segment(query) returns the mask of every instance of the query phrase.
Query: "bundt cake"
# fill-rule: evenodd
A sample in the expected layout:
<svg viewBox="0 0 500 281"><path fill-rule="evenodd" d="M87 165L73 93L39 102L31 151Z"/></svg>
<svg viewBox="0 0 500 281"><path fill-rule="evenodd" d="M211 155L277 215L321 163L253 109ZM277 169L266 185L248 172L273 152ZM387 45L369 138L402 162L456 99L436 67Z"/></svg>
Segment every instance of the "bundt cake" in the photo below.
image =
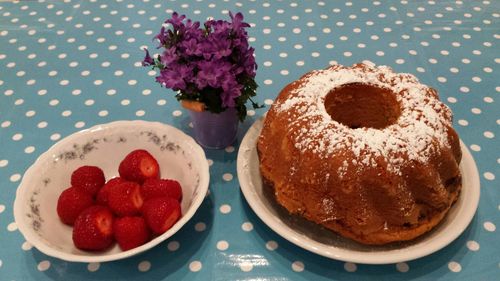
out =
<svg viewBox="0 0 500 281"><path fill-rule="evenodd" d="M436 91L421 83L411 74L394 73L388 66L376 66L368 61L350 67L335 65L323 70L309 72L283 89L268 112L257 144L262 178L265 185L272 189L276 202L292 214L298 215L363 244L383 244L414 239L430 230L442 220L459 195L461 188L461 175L459 169L461 154L459 138L452 126L452 114L449 108L440 101Z"/></svg>

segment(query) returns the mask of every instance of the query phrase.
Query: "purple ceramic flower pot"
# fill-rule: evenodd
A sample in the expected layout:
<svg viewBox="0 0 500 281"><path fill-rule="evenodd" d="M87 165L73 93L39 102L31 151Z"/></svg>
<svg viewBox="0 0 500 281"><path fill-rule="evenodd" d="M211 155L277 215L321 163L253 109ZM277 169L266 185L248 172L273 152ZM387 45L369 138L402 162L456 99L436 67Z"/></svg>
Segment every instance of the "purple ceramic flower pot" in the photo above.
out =
<svg viewBox="0 0 500 281"><path fill-rule="evenodd" d="M194 129L194 135L197 142L205 148L216 149L221 149L230 145L235 141L237 133L239 122L236 109L234 108L228 108L223 112L218 114L209 112L210 111L197 112L189 110Z"/></svg>

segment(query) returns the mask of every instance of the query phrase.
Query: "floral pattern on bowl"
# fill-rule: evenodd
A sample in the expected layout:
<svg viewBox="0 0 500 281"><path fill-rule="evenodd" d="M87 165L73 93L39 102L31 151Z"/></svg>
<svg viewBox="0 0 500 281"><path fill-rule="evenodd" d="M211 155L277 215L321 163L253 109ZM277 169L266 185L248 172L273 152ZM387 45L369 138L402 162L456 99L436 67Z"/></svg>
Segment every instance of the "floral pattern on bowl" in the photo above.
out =
<svg viewBox="0 0 500 281"><path fill-rule="evenodd" d="M68 261L87 262L101 262L121 259L140 253L153 247L173 235L190 219L201 204L208 190L209 178L208 164L203 150L193 139L174 127L156 122L136 121L119 121L95 126L71 135L61 140L40 156L26 172L17 191L14 207L14 216L19 229L28 241L45 254ZM71 172L82 165L92 165L100 167L103 171L107 180L118 175L118 164L131 151L136 149L146 149L157 159L160 165L161 178L172 178L178 180L183 188L182 217L170 230L139 247L124 252L116 245L110 249L102 252L88 252L77 249L72 242L72 227L62 224L57 215L56 208L59 194L70 185Z"/></svg>

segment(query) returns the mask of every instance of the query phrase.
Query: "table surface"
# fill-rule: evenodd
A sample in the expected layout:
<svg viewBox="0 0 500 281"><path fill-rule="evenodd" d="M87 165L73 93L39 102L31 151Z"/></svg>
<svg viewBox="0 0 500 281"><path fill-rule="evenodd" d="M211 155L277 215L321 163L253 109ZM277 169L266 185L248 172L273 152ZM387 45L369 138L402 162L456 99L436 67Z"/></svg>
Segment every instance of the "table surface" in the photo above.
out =
<svg viewBox="0 0 500 281"><path fill-rule="evenodd" d="M500 1L284 1L212 0L168 1L104 0L82 1L52 1L0 2L0 242L0 280L110 280L359 280L497 280L500 275L499 233L496 227L500 225L500 90L499 75ZM173 10L199 21L209 17L228 18L227 11L242 11L252 27L249 31L259 67L257 77L259 85L257 100L269 106L281 88L310 70L323 68L335 62L348 65L364 60L392 66L396 71L414 73L424 83L438 89L442 100L454 111L454 126L476 160L481 181L481 200L476 216L464 233L446 248L427 257L404 263L378 266L346 263L325 258L303 250L281 238L263 223L248 206L240 190L236 173L237 144L224 150L206 150L207 157L212 160L210 194L191 221L175 236L143 254L120 261L99 264L69 263L46 256L26 242L15 224L12 210L16 190L26 169L55 142L79 130L110 121L139 119L165 122L191 134L188 115L175 100L172 91L162 88L154 82L155 73L139 65L143 57L142 46L154 47L152 40L163 21ZM249 118L239 127L238 144L248 128L266 109L249 111Z"/></svg>

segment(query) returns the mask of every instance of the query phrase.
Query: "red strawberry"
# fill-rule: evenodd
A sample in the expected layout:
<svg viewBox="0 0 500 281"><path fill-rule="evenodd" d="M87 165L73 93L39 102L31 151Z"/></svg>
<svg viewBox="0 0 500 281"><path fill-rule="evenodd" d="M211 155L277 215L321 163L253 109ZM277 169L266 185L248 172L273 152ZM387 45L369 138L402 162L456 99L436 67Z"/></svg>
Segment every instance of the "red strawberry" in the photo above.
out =
<svg viewBox="0 0 500 281"><path fill-rule="evenodd" d="M121 177L127 180L134 181L141 184L148 178L159 178L159 167L158 163L154 157L150 153L145 150L134 150L125 157L122 161L119 166L119 173Z"/></svg>
<svg viewBox="0 0 500 281"><path fill-rule="evenodd" d="M162 234L173 226L181 216L181 209L180 205L178 201L172 198L166 197L161 197L159 198L154 198L149 200L144 203L142 210L143 215L148 225L152 231L156 234Z"/></svg>
<svg viewBox="0 0 500 281"><path fill-rule="evenodd" d="M140 185L134 182L125 182L111 186L108 190L108 205L115 214L119 216L132 216L140 213L141 208L143 204L143 198L141 193L141 189Z"/></svg>
<svg viewBox="0 0 500 281"><path fill-rule="evenodd" d="M69 225L73 225L76 219L81 212L92 205L94 204L93 199L91 195L85 192L78 188L74 187L70 187L62 192L59 197L57 204L57 211L58 215L62 222Z"/></svg>
<svg viewBox="0 0 500 281"><path fill-rule="evenodd" d="M150 232L145 221L143 217L123 217L115 220L113 226L114 236L120 247L124 251L137 247L142 245L148 241L150 237Z"/></svg>
<svg viewBox="0 0 500 281"><path fill-rule="evenodd" d="M105 179L103 171L99 168L95 166L82 166L77 169L72 173L71 178L71 186L79 188L87 192L92 196L95 196L99 190L105 183Z"/></svg>
<svg viewBox="0 0 500 281"><path fill-rule="evenodd" d="M107 207L95 205L84 210L77 218L74 225L72 238L75 246L80 249L85 250L103 250L109 247L113 242L113 214Z"/></svg>
<svg viewBox="0 0 500 281"><path fill-rule="evenodd" d="M180 201L182 197L182 189L180 184L176 180L166 179L147 179L142 186L142 193L145 200L158 197L169 197Z"/></svg>
<svg viewBox="0 0 500 281"><path fill-rule="evenodd" d="M109 191L112 186L117 185L121 183L126 182L125 180L119 177L115 177L115 178L110 179L99 191L97 194L97 203L101 205L107 205L108 203L108 195Z"/></svg>

